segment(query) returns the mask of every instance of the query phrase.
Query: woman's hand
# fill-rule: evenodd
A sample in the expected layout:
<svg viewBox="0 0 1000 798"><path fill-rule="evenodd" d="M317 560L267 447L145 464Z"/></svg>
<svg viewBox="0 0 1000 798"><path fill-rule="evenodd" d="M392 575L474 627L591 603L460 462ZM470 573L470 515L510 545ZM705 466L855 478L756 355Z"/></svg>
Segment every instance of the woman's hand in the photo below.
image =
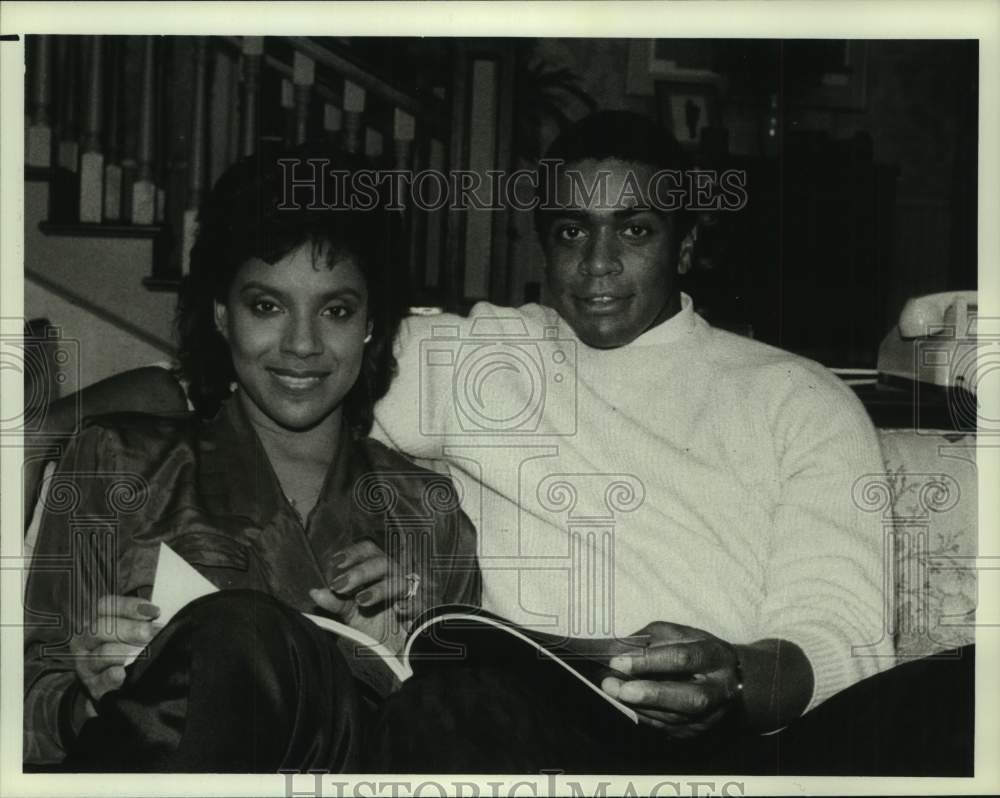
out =
<svg viewBox="0 0 1000 798"><path fill-rule="evenodd" d="M97 633L74 635L69 644L75 659L76 671L92 702L96 703L106 693L120 687L124 682L126 664L150 642L160 629L154 622L159 615L159 608L140 598L115 595L104 595L97 602Z"/></svg>
<svg viewBox="0 0 1000 798"><path fill-rule="evenodd" d="M732 712L740 708L743 688L739 657L734 646L702 630L664 622L654 622L638 632L649 635L649 645L640 653L612 657L610 667L632 678L626 680L607 676L601 684L603 691L637 710L641 722L664 730L671 736L679 738L695 737L714 727Z"/></svg>
<svg viewBox="0 0 1000 798"><path fill-rule="evenodd" d="M398 651L405 640L405 629L402 623L416 615L419 609L419 581L414 588L413 576L402 573L401 567L370 540L362 540L340 551L331 559L327 574L329 587L310 590L310 595L317 604L345 623Z"/></svg>

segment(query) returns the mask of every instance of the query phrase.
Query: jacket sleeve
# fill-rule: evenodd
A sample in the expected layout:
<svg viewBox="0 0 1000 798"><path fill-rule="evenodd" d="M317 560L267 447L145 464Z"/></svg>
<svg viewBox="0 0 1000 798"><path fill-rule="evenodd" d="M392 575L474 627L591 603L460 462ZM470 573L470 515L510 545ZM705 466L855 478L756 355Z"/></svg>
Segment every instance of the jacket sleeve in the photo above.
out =
<svg viewBox="0 0 1000 798"><path fill-rule="evenodd" d="M449 476L417 467L407 473L397 473L391 477L398 487L396 506L385 518L386 539L384 549L399 562L405 573L419 575L420 583L416 599L404 613L409 619L432 607L448 604L463 604L479 606L481 599L481 579L477 556L477 533L471 521L461 508L458 491Z"/></svg>
<svg viewBox="0 0 1000 798"><path fill-rule="evenodd" d="M73 706L82 684L77 678L69 645L72 633L86 630L93 622L92 611L96 597L114 591L117 533L112 512L122 480L115 473L114 458L106 446L106 430L93 426L83 431L68 447L52 477L45 500L25 592L24 609L24 762L40 764L56 763L63 758L72 733L71 722Z"/></svg>
<svg viewBox="0 0 1000 798"><path fill-rule="evenodd" d="M477 533L471 521L461 508L456 506L452 512L449 522L453 539L451 543L450 562L444 573L443 584L441 591L441 603L481 606L481 576L477 556Z"/></svg>

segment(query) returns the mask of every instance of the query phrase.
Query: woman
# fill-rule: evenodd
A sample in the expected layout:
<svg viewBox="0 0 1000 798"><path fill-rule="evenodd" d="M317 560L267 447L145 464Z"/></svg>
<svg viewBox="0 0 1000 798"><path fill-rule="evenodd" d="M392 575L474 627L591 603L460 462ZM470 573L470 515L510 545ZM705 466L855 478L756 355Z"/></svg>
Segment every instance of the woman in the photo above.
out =
<svg viewBox="0 0 1000 798"><path fill-rule="evenodd" d="M381 697L361 680L369 670L345 643L302 618L301 611L325 612L391 645L399 645L407 621L432 604L479 601L473 527L460 510L450 482L368 439L374 402L387 391L394 365L391 346L399 315L378 269L386 261L384 216L377 209L351 210L350 186L330 173L352 173L364 164L347 156L335 156L325 171L323 191L339 191L338 210L308 208L286 193L294 168L310 170L309 157L332 157L303 151L244 159L222 176L202 210L190 271L180 302L181 361L196 414L176 418L118 414L95 419L70 445L49 488L27 590L25 650L25 762L73 769L196 771L358 770L366 717ZM149 599L161 541L171 547L223 591L188 605L163 628Z"/></svg>

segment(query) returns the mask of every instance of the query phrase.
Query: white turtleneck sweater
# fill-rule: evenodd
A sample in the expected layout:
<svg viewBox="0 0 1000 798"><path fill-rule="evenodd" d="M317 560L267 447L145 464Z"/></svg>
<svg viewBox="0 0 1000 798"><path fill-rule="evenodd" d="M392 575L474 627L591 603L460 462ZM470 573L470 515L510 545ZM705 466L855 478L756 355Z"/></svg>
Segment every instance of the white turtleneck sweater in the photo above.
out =
<svg viewBox="0 0 1000 798"><path fill-rule="evenodd" d="M397 341L399 375L376 409L376 437L415 457L445 460L461 491L463 507L478 529L485 608L518 622L555 633L583 636L627 635L657 619L701 628L734 644L779 637L799 645L812 665L816 684L809 708L893 662L884 620L883 547L880 517L859 509L861 490L884 470L874 429L855 395L823 367L787 352L713 328L695 314L686 295L681 312L624 347L607 350L588 348L553 310L533 304L516 309L479 303L467 318L450 315L408 318Z"/></svg>

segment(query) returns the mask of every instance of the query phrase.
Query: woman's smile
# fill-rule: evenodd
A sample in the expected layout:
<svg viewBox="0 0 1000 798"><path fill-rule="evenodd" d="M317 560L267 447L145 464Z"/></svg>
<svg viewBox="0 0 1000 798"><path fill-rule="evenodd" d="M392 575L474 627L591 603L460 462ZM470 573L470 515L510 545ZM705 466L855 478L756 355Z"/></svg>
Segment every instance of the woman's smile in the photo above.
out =
<svg viewBox="0 0 1000 798"><path fill-rule="evenodd" d="M302 370L268 367L267 369L279 386L293 393L307 393L319 386L332 372L328 370Z"/></svg>

